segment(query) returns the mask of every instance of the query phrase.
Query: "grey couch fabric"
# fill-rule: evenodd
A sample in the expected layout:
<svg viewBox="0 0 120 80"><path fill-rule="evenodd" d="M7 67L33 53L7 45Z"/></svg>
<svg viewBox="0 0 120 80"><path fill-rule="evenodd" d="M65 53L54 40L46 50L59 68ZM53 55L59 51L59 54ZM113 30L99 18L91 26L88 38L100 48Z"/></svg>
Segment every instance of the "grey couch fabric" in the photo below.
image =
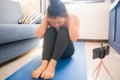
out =
<svg viewBox="0 0 120 80"><path fill-rule="evenodd" d="M4 23L7 24L5 23L13 24L17 24L19 19L21 19L19 18L23 16L23 13L19 2L18 1L20 0L16 1L18 0L0 0L0 23Z"/></svg>
<svg viewBox="0 0 120 80"><path fill-rule="evenodd" d="M25 39L30 38L35 38L36 36L36 31L39 25L35 24L37 25L33 24L35 25L31 24L31 25L20 24L0 24L0 44L2 44L11 42Z"/></svg>
<svg viewBox="0 0 120 80"><path fill-rule="evenodd" d="M23 15L21 7L19 1L13 0L0 0L0 64L1 64L9 60L21 55L38 46L39 45L39 41L40 41L36 36L36 32L40 24L18 24L18 21Z"/></svg>
<svg viewBox="0 0 120 80"><path fill-rule="evenodd" d="M25 53L26 52L27 52L32 49L36 47L37 46L38 46L39 39L37 38L30 38L32 39L20 40L22 41L17 41L10 43L4 44L0 46L0 64L1 64L9 60L21 55Z"/></svg>

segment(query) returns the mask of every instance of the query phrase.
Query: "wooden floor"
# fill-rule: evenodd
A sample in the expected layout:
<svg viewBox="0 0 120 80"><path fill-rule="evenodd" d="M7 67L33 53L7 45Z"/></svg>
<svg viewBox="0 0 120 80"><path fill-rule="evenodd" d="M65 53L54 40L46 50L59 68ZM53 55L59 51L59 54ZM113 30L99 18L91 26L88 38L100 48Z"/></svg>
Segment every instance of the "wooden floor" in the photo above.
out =
<svg viewBox="0 0 120 80"><path fill-rule="evenodd" d="M110 47L110 54L103 59L104 63L106 67L109 71L112 76L113 80L120 80L120 68L119 70L120 66L120 56L114 49ZM87 63L88 80L95 80L95 75L93 76L92 74L96 67L99 63L100 59L92 59L92 55L93 57L92 53L92 49L100 46L100 43L94 43L90 42L92 43L86 42L85 43L85 51ZM106 72L104 68L102 67L104 66L102 66L97 80L112 80ZM106 42L104 45L108 45Z"/></svg>
<svg viewBox="0 0 120 80"><path fill-rule="evenodd" d="M17 58L10 61L2 65L0 65L0 80L3 80L10 75L16 71L30 61L35 57L40 54L41 54L42 50L41 46L40 48L41 45L36 48ZM105 65L110 72L110 73L112 76L113 80L120 80L120 75L119 77L120 73L120 56L114 49L110 47L110 55L106 56L103 60ZM100 45L100 43L94 42L85 42L85 50L86 60L87 68L88 80L95 80L95 75L92 75L92 73L98 64L100 60L101 59L92 59L93 54L92 52L93 48L99 47ZM100 73L97 80L111 80L111 79L107 73L106 73L104 68L102 67L100 71ZM104 43L104 45L109 45L106 43ZM41 42L42 44L42 41Z"/></svg>

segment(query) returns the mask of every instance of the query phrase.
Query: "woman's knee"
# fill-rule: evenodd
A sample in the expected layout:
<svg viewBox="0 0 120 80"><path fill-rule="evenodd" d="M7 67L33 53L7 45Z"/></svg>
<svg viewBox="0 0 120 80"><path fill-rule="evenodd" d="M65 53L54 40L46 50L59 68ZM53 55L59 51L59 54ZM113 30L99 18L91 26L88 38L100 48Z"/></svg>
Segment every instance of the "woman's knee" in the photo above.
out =
<svg viewBox="0 0 120 80"><path fill-rule="evenodd" d="M56 29L53 27L49 27L48 29L47 27L47 32L56 32Z"/></svg>
<svg viewBox="0 0 120 80"><path fill-rule="evenodd" d="M46 35L55 34L57 33L56 29L53 27L49 27L48 29L47 27L46 34Z"/></svg>
<svg viewBox="0 0 120 80"><path fill-rule="evenodd" d="M63 35L65 38L65 36L69 36L68 32L68 28L66 27L61 27L58 33L59 35Z"/></svg>
<svg viewBox="0 0 120 80"><path fill-rule="evenodd" d="M68 33L68 28L63 26L60 28L60 31Z"/></svg>

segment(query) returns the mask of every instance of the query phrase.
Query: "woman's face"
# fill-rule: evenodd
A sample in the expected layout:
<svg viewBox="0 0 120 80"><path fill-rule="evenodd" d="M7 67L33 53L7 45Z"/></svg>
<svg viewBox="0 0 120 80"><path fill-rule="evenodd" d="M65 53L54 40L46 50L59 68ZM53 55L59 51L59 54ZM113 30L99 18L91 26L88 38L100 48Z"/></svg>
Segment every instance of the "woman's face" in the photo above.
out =
<svg viewBox="0 0 120 80"><path fill-rule="evenodd" d="M60 27L60 26L64 25L65 21L65 17L58 17L54 18L48 18L48 20L52 25L56 27Z"/></svg>

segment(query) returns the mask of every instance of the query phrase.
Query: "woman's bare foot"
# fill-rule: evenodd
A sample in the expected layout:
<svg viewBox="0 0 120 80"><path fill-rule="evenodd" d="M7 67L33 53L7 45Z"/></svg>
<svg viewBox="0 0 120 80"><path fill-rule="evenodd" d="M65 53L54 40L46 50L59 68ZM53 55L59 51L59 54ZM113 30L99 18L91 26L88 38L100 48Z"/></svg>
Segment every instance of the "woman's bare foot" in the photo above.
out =
<svg viewBox="0 0 120 80"><path fill-rule="evenodd" d="M55 68L52 67L52 66L50 66L48 67L47 68L42 74L41 77L44 79L50 79L54 77L55 72Z"/></svg>
<svg viewBox="0 0 120 80"><path fill-rule="evenodd" d="M49 79L53 78L55 74L55 70L56 64L57 63L56 60L52 59L49 63L49 64L46 70L42 73L41 77L44 79Z"/></svg>
<svg viewBox="0 0 120 80"><path fill-rule="evenodd" d="M46 69L48 65L48 61L47 60L43 60L41 65L35 70L33 71L32 76L33 78L37 79L41 76L42 72Z"/></svg>

